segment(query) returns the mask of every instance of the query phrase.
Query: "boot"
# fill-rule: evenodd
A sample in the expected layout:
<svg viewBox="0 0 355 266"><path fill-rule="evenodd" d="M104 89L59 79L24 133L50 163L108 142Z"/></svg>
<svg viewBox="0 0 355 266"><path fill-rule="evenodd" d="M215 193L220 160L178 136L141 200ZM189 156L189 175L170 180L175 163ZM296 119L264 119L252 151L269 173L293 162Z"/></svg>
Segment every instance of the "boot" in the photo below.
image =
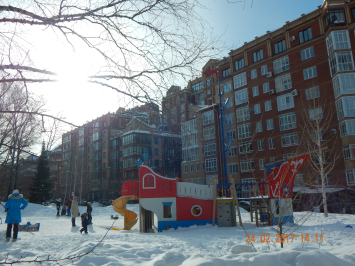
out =
<svg viewBox="0 0 355 266"><path fill-rule="evenodd" d="M77 226L75 224L75 222L72 218L72 227L73 227Z"/></svg>

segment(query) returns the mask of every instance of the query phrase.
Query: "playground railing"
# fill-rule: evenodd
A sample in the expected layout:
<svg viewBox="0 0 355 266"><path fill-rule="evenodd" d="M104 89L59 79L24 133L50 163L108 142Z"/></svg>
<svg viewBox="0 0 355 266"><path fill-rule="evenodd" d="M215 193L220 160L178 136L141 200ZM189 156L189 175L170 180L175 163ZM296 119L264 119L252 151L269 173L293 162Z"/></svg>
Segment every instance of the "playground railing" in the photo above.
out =
<svg viewBox="0 0 355 266"><path fill-rule="evenodd" d="M234 184L236 188L237 198L241 199L242 198L248 198L261 197L261 196L265 197L269 197L268 188L269 185L266 181L265 183L261 182L262 183L238 183ZM221 196L222 197L226 197L228 192L228 194L229 198L231 196L230 189L232 183L226 183L222 184L217 184L218 192L217 190L217 195Z"/></svg>

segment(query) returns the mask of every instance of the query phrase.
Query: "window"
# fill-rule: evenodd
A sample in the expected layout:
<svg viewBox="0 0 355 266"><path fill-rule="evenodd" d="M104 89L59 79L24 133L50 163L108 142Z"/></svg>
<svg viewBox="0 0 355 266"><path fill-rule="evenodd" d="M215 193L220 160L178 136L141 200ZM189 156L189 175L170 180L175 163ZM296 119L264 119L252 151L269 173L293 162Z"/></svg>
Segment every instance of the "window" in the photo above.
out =
<svg viewBox="0 0 355 266"><path fill-rule="evenodd" d="M317 71L316 66L313 66L313 67L306 69L303 70L304 81L305 80L306 80L310 79L314 77L317 77Z"/></svg>
<svg viewBox="0 0 355 266"><path fill-rule="evenodd" d="M228 68L222 71L222 77L226 77L230 75L230 68Z"/></svg>
<svg viewBox="0 0 355 266"><path fill-rule="evenodd" d="M273 65L274 73L275 75L282 72L290 69L289 60L288 55L287 55L273 61Z"/></svg>
<svg viewBox="0 0 355 266"><path fill-rule="evenodd" d="M106 152L103 152L103 158L106 158Z"/></svg>
<svg viewBox="0 0 355 266"><path fill-rule="evenodd" d="M187 173L188 173L188 165L185 165L184 168L184 172Z"/></svg>
<svg viewBox="0 0 355 266"><path fill-rule="evenodd" d="M349 185L350 186L355 185L355 169L347 169L346 172L347 185Z"/></svg>
<svg viewBox="0 0 355 266"><path fill-rule="evenodd" d="M314 51L314 49L312 45L311 47L309 47L303 50L301 50L301 59L302 61L310 58L315 56Z"/></svg>
<svg viewBox="0 0 355 266"><path fill-rule="evenodd" d="M333 31L327 36L326 41L328 56L335 50L345 49L349 49L351 48L349 39L349 35L348 30L341 30L337 31Z"/></svg>
<svg viewBox="0 0 355 266"><path fill-rule="evenodd" d="M275 138L272 138L268 139L269 150L270 149L275 149Z"/></svg>
<svg viewBox="0 0 355 266"><path fill-rule="evenodd" d="M210 159L206 159L205 162L205 166L206 172L212 172L217 171L217 160L216 158L212 158Z"/></svg>
<svg viewBox="0 0 355 266"><path fill-rule="evenodd" d="M270 89L269 82L265 83L263 85L263 93L269 93Z"/></svg>
<svg viewBox="0 0 355 266"><path fill-rule="evenodd" d="M254 97L258 96L259 95L259 91L258 86L256 86L252 88L253 96Z"/></svg>
<svg viewBox="0 0 355 266"><path fill-rule="evenodd" d="M265 159L259 159L259 168L260 170L264 170Z"/></svg>
<svg viewBox="0 0 355 266"><path fill-rule="evenodd" d="M282 52L286 50L286 45L285 40L283 40L274 44L274 53L275 55Z"/></svg>
<svg viewBox="0 0 355 266"><path fill-rule="evenodd" d="M199 172L200 170L200 164L198 162L196 165L196 172Z"/></svg>
<svg viewBox="0 0 355 266"><path fill-rule="evenodd" d="M195 94L195 97L196 101L199 101L204 99L204 92L200 92L200 93Z"/></svg>
<svg viewBox="0 0 355 266"><path fill-rule="evenodd" d="M185 114L181 114L181 118L184 118L185 116Z"/></svg>
<svg viewBox="0 0 355 266"><path fill-rule="evenodd" d="M213 126L209 126L211 127L207 127L203 129L203 139L206 141L212 139L216 138L215 137L215 127Z"/></svg>
<svg viewBox="0 0 355 266"><path fill-rule="evenodd" d="M325 29L332 25L335 25L339 23L345 23L345 15L344 10L329 10L324 18L323 17Z"/></svg>
<svg viewBox="0 0 355 266"><path fill-rule="evenodd" d="M246 74L246 72L244 72L238 75L233 76L234 85L234 89L240 88L241 87L247 85Z"/></svg>
<svg viewBox="0 0 355 266"><path fill-rule="evenodd" d="M352 52L350 51L343 51L341 52L335 52L329 59L328 58L331 75L332 76L339 72L347 71L351 71L354 70L354 66Z"/></svg>
<svg viewBox="0 0 355 266"><path fill-rule="evenodd" d="M281 111L289 109L294 108L294 99L292 95L292 94L288 93L290 94L285 94L277 97L278 112L279 111Z"/></svg>
<svg viewBox="0 0 355 266"><path fill-rule="evenodd" d="M336 105L338 120L339 120L345 117L355 117L355 96L349 96L347 97L343 97L336 101Z"/></svg>
<svg viewBox="0 0 355 266"><path fill-rule="evenodd" d="M251 70L251 79L253 79L257 78L257 70L255 69L253 70Z"/></svg>
<svg viewBox="0 0 355 266"><path fill-rule="evenodd" d="M232 91L231 90L231 83L225 83L223 86L224 93Z"/></svg>
<svg viewBox="0 0 355 266"><path fill-rule="evenodd" d="M331 175L332 174L327 174L325 177L325 185L328 186L332 186ZM322 185L321 175L316 175L317 181L317 185L320 186Z"/></svg>
<svg viewBox="0 0 355 266"><path fill-rule="evenodd" d="M274 162L277 161L277 157L273 157L275 158L270 158L270 162Z"/></svg>
<svg viewBox="0 0 355 266"><path fill-rule="evenodd" d="M239 105L245 103L249 102L248 101L248 93L247 88L240 90L235 92L235 105Z"/></svg>
<svg viewBox="0 0 355 266"><path fill-rule="evenodd" d="M264 149L264 140L258 140L257 143L258 147L258 151L263 151Z"/></svg>
<svg viewBox="0 0 355 266"><path fill-rule="evenodd" d="M211 89L207 89L206 93L208 94L206 95L211 95Z"/></svg>
<svg viewBox="0 0 355 266"><path fill-rule="evenodd" d="M107 132L105 130L103 133L103 138L106 138L107 134Z"/></svg>
<svg viewBox="0 0 355 266"><path fill-rule="evenodd" d="M273 119L268 119L270 120L266 120L267 130L273 130L274 128Z"/></svg>
<svg viewBox="0 0 355 266"><path fill-rule="evenodd" d="M251 136L251 125L250 123L246 123L248 124L238 125L238 138L239 140L247 138L250 138Z"/></svg>
<svg viewBox="0 0 355 266"><path fill-rule="evenodd" d="M299 40L300 44L308 41L312 39L313 38L312 36L312 32L311 28L308 28L304 30L299 32Z"/></svg>
<svg viewBox="0 0 355 266"><path fill-rule="evenodd" d="M261 65L261 74L262 76L267 74L268 70L267 65L263 65L262 67Z"/></svg>
<svg viewBox="0 0 355 266"><path fill-rule="evenodd" d="M289 160L290 158L296 155L296 153L290 153L288 154L283 154L283 159Z"/></svg>
<svg viewBox="0 0 355 266"><path fill-rule="evenodd" d="M154 155L159 155L159 149L154 149Z"/></svg>
<svg viewBox="0 0 355 266"><path fill-rule="evenodd" d="M260 114L261 112L260 104L256 104L255 106L254 104L254 114Z"/></svg>
<svg viewBox="0 0 355 266"><path fill-rule="evenodd" d="M253 152L253 146L251 141L246 141L248 142L241 142L239 145L239 153L242 154L249 153Z"/></svg>
<svg viewBox="0 0 355 266"><path fill-rule="evenodd" d="M235 69L236 71L241 69L244 68L244 58L242 58L240 59L235 61Z"/></svg>
<svg viewBox="0 0 355 266"><path fill-rule="evenodd" d="M235 145L234 147L230 147L229 152L228 150L228 155L229 157L233 157L237 156L237 148Z"/></svg>
<svg viewBox="0 0 355 266"><path fill-rule="evenodd" d="M229 164L228 166L229 170L229 174L237 174L238 172L238 164L236 163L234 164Z"/></svg>
<svg viewBox="0 0 355 266"><path fill-rule="evenodd" d="M280 131L288 130L293 129L297 127L296 124L296 119L295 112L290 113L284 114L279 116L279 121Z"/></svg>
<svg viewBox="0 0 355 266"><path fill-rule="evenodd" d="M263 131L262 128L262 122L256 122L256 132L262 132Z"/></svg>
<svg viewBox="0 0 355 266"><path fill-rule="evenodd" d="M355 160L355 144L348 144L343 147L343 151L344 159L345 161L354 160Z"/></svg>
<svg viewBox="0 0 355 266"><path fill-rule="evenodd" d="M216 142L208 142L210 143L205 143L204 146L204 156L211 156L216 154Z"/></svg>
<svg viewBox="0 0 355 266"><path fill-rule="evenodd" d="M202 114L202 117L203 125L205 125L209 124L214 123L214 115L213 110L206 112Z"/></svg>
<svg viewBox="0 0 355 266"><path fill-rule="evenodd" d="M303 175L301 174L296 174L294 182L294 187L303 188L304 186Z"/></svg>
<svg viewBox="0 0 355 266"><path fill-rule="evenodd" d="M270 99L268 102L267 100L264 104L265 107L265 111L271 111L272 110L272 106L271 101Z"/></svg>
<svg viewBox="0 0 355 266"><path fill-rule="evenodd" d="M322 130L315 130L311 131L311 137L313 142L317 143L321 141L325 141L326 140L326 136L325 129L320 129Z"/></svg>
<svg viewBox="0 0 355 266"><path fill-rule="evenodd" d="M328 164L329 162L329 152L323 152L319 151L314 153L314 160L316 165L324 164Z"/></svg>
<svg viewBox="0 0 355 266"><path fill-rule="evenodd" d="M101 139L101 132L97 132L93 134L93 141L95 141Z"/></svg>
<svg viewBox="0 0 355 266"><path fill-rule="evenodd" d="M203 89L203 81L197 83L192 85L191 88L192 92L199 91L197 90Z"/></svg>
<svg viewBox="0 0 355 266"><path fill-rule="evenodd" d="M313 99L318 98L320 97L320 93L319 86L315 86L317 87L310 88L305 90L306 95L306 99L309 100Z"/></svg>
<svg viewBox="0 0 355 266"><path fill-rule="evenodd" d="M163 202L163 218L172 218L172 211L171 204L170 202L166 202L168 203Z"/></svg>
<svg viewBox="0 0 355 266"><path fill-rule="evenodd" d="M340 130L340 134L341 138L342 138L349 135L355 135L355 120L353 119L349 120L347 120L340 122L339 126Z"/></svg>
<svg viewBox="0 0 355 266"><path fill-rule="evenodd" d="M240 163L241 167L241 171L242 173L245 172L249 172L254 171L254 161L252 160L241 160Z"/></svg>
<svg viewBox="0 0 355 266"><path fill-rule="evenodd" d="M292 133L282 134L281 137L282 146L285 147L298 145L298 134L294 132L295 133Z"/></svg>
<svg viewBox="0 0 355 266"><path fill-rule="evenodd" d="M184 97L182 95L180 98L181 103L182 102L184 101Z"/></svg>
<svg viewBox="0 0 355 266"><path fill-rule="evenodd" d="M191 164L190 167L190 172L194 172L194 164Z"/></svg>
<svg viewBox="0 0 355 266"><path fill-rule="evenodd" d="M323 118L323 115L322 108L320 107L316 108L315 108L308 111L309 115L309 118L311 121L321 119Z"/></svg>
<svg viewBox="0 0 355 266"><path fill-rule="evenodd" d="M154 144L159 144L159 138L154 137Z"/></svg>
<svg viewBox="0 0 355 266"><path fill-rule="evenodd" d="M291 74L289 73L282 76L275 78L275 84L276 92L280 92L291 89L292 87Z"/></svg>
<svg viewBox="0 0 355 266"><path fill-rule="evenodd" d="M183 149L182 152L182 161L185 162L195 161L199 160L199 152L198 147L194 147L194 148Z"/></svg>
<svg viewBox="0 0 355 266"><path fill-rule="evenodd" d="M234 140L236 136L235 131L234 129L233 131L231 131L227 132L227 140L229 141L230 140Z"/></svg>
<svg viewBox="0 0 355 266"><path fill-rule="evenodd" d="M184 110L185 105L183 104L180 105L180 110Z"/></svg>
<svg viewBox="0 0 355 266"><path fill-rule="evenodd" d="M355 73L349 73L345 74L339 74L334 77L332 81L333 81L333 86L335 98L343 94L355 94Z"/></svg>
<svg viewBox="0 0 355 266"><path fill-rule="evenodd" d="M263 49L261 49L255 52L253 52L253 61L254 63L259 61L263 59Z"/></svg>

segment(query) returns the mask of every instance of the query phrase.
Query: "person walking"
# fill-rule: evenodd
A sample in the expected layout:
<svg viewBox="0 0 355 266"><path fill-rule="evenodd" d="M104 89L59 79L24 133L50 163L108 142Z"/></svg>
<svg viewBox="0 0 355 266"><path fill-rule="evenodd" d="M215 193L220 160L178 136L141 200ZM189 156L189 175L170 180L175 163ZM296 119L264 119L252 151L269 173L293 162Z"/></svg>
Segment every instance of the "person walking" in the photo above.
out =
<svg viewBox="0 0 355 266"><path fill-rule="evenodd" d="M73 227L77 226L75 224L75 218L78 217L79 217L79 212L77 198L78 197L74 196L71 206L71 211L72 223L72 227Z"/></svg>
<svg viewBox="0 0 355 266"><path fill-rule="evenodd" d="M85 234L88 234L87 230L88 222L87 213L84 213L81 215L82 229L80 229L80 231L81 235L84 230Z"/></svg>
<svg viewBox="0 0 355 266"><path fill-rule="evenodd" d="M71 212L71 204L72 202L70 198L68 198L66 202L67 210L67 216L70 216Z"/></svg>
<svg viewBox="0 0 355 266"><path fill-rule="evenodd" d="M92 224L92 217L91 212L92 214L92 202L87 202L87 214L88 224Z"/></svg>
<svg viewBox="0 0 355 266"><path fill-rule="evenodd" d="M19 224L22 220L21 219L21 210L23 210L27 207L28 203L19 192L16 188L12 193L12 194L8 196L8 199L5 205L5 212L7 212L5 223L7 223L7 227L6 236L7 239L11 238L11 232L13 226L13 239L16 240L18 235Z"/></svg>
<svg viewBox="0 0 355 266"><path fill-rule="evenodd" d="M61 198L58 198L56 202L57 212L57 216L61 216L60 215L59 212L60 214L61 202Z"/></svg>

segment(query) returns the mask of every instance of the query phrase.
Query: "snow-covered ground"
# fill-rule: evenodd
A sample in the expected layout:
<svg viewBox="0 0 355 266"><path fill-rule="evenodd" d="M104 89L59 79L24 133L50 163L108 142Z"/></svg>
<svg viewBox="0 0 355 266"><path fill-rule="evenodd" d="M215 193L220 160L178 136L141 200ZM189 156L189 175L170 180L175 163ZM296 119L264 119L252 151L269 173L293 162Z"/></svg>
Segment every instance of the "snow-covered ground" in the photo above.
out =
<svg viewBox="0 0 355 266"><path fill-rule="evenodd" d="M101 243L89 254L80 258L69 261L61 261L59 265L83 265L87 266L110 265L169 265L230 266L228 265L249 266L269 265L276 266L328 266L339 265L344 266L355 265L355 216L343 214L330 214L328 218L319 213L294 213L298 224L288 229L287 234L294 234L300 236L294 238L293 243L285 243L283 250L276 242L276 232L269 227L256 227L250 220L249 213L242 212L245 231L240 227L223 228L208 226L195 226L188 228L181 228L160 233L139 233L138 224L130 231L110 230ZM5 213L1 211L0 216L4 222L0 226L0 266L6 257L8 262L27 256L24 260L33 260L38 256L37 260L48 259L60 259L86 252L93 248L104 236L109 226L123 228L123 218L112 220L110 215L116 215L111 206L105 207L93 207L93 225L88 228L89 234L79 234L80 227L71 227L71 218L66 216L56 217L56 211L55 206L45 206L30 204L22 213L23 224L28 221L32 223L41 222L40 230L31 234L27 232L19 232L19 239L15 242L4 242L6 225L4 224ZM246 234L254 235L256 253L250 243L246 243L247 238ZM260 238L261 234L270 235L270 244L261 243ZM127 205L128 209L138 213L138 205ZM316 243L316 234L323 235L323 243ZM86 207L79 207L80 212L85 212ZM309 233L309 243L305 242L305 237ZM54 262L48 262L41 265L54 265ZM350 224L354 229L344 227ZM18 265L29 265L29 263L22 263ZM77 218L77 226L81 220ZM304 238L302 243L302 233Z"/></svg>

